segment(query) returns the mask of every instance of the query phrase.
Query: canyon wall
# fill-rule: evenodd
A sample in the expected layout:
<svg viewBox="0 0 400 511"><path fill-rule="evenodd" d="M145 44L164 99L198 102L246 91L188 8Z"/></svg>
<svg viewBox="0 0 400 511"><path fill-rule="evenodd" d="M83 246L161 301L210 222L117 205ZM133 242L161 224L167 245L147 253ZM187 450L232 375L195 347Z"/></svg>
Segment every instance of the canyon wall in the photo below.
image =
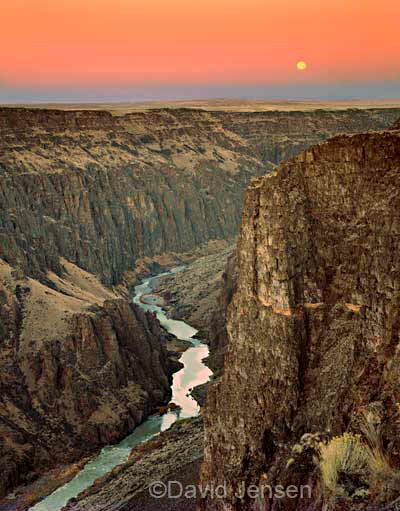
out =
<svg viewBox="0 0 400 511"><path fill-rule="evenodd" d="M168 354L166 335L155 316L120 298L101 286L92 276L65 262L63 280L52 274L52 288L30 278L20 278L10 266L0 260L0 496L20 483L28 482L55 465L76 461L110 443L118 441L129 433L160 405L168 401L171 393L172 372L181 366ZM79 288L77 275L84 282Z"/></svg>
<svg viewBox="0 0 400 511"><path fill-rule="evenodd" d="M344 497L333 506L324 500L316 450L312 454L302 442L314 434L328 439L347 431L358 432L361 411L375 417L382 433L382 444L393 467L400 468L400 250L400 130L381 133L340 136L306 151L268 175L254 180L247 191L237 249L239 274L236 292L228 310L228 349L223 376L209 390L205 414L205 459L202 469L202 486L226 484L226 498L205 497L200 508L206 510L273 510L366 509L363 499L353 501ZM268 492L264 496L239 498L243 482L245 486L308 485L312 488L312 498L282 498ZM393 496L369 493L369 498L387 498L381 504L387 504ZM400 485L397 478L397 498Z"/></svg>
<svg viewBox="0 0 400 511"><path fill-rule="evenodd" d="M393 127L391 128L394 130L399 130L400 128L400 119L398 119L398 121L394 123Z"/></svg>
<svg viewBox="0 0 400 511"><path fill-rule="evenodd" d="M161 109L116 116L104 111L66 111L14 108L0 108L0 257L33 278L45 279L47 269L61 275L60 256L101 277L103 282L109 285L119 282L124 272L132 269L138 258L168 252L188 251L211 239L229 238L236 234L241 214L243 193L251 177L264 174L280 161L298 153L305 147L338 133L383 129L393 124L400 114L399 109L296 112L271 112L251 113Z"/></svg>
<svg viewBox="0 0 400 511"><path fill-rule="evenodd" d="M235 250L227 258L226 266L222 276L222 288L219 294L214 312L211 317L209 332L209 343L210 355L208 364L213 371L215 376L219 375L223 369L224 365L224 358L228 347L227 314L228 308L236 291L238 275L237 268L237 255Z"/></svg>

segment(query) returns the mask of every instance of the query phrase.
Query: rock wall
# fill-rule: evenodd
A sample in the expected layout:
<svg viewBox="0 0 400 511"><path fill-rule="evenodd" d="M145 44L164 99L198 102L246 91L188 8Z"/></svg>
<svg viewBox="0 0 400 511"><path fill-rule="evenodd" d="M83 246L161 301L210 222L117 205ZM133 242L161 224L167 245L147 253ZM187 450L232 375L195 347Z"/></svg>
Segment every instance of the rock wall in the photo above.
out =
<svg viewBox="0 0 400 511"><path fill-rule="evenodd" d="M339 133L349 133L366 132L370 130L380 130L389 128L398 117L398 108L381 110L377 109L360 110L352 108L344 111L331 111L320 109L306 112L298 111L287 112L283 111L246 113L228 112L216 113L225 128L233 131L245 139L252 146L254 153L264 162L278 164L295 156L312 145L328 139Z"/></svg>
<svg viewBox="0 0 400 511"><path fill-rule="evenodd" d="M216 308L211 318L209 340L210 355L208 363L213 371L215 376L219 375L223 369L224 365L224 358L228 347L227 314L228 308L237 289L237 281L238 277L237 270L237 255L235 250L227 258L225 270L222 276L223 284L218 297Z"/></svg>
<svg viewBox="0 0 400 511"><path fill-rule="evenodd" d="M236 235L241 214L243 193L251 177L265 173L281 160L298 153L303 148L340 132L379 130L391 125L400 115L399 109L298 112L231 113L194 110L153 110L117 116L101 111L66 111L14 108L0 108L0 200L2 211L0 218L0 257L13 266L18 265L28 276L43 279L48 268L60 275L59 255L100 277L108 285L118 283L125 271L132 270L138 258L174 251L179 252L188 251L211 239L225 239Z"/></svg>
<svg viewBox="0 0 400 511"><path fill-rule="evenodd" d="M200 507L205 510L311 510L326 509L315 461L293 457L292 447L307 433L318 433L330 437L348 430L356 431L358 410L379 409L384 444L394 466L400 467L400 433L398 404L400 400L400 132L389 132L338 137L304 152L267 176L254 180L247 191L237 250L239 271L238 287L228 311L229 344L223 377L209 389L205 415L205 459L202 470L202 484L227 485L227 498L205 498ZM314 491L310 500L270 497L240 499L235 496L243 481L247 485L311 485ZM328 509L366 509L353 506L342 503Z"/></svg>
<svg viewBox="0 0 400 511"><path fill-rule="evenodd" d="M86 303L89 308L78 312L63 310L84 301L42 285L32 279L14 281L12 269L2 262L0 289L0 495L21 483L31 481L45 470L60 464L72 462L94 452L106 444L114 443L130 433L155 407L169 401L172 372L179 367L179 363L170 358L166 345L166 335L153 315L122 299L106 299L102 305Z"/></svg>

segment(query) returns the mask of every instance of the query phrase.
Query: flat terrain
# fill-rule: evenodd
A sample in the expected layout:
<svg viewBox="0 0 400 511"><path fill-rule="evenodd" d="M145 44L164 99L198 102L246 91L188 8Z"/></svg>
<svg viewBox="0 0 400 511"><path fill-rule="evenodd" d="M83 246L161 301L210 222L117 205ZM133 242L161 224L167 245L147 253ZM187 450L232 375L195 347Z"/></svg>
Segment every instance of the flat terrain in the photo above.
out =
<svg viewBox="0 0 400 511"><path fill-rule="evenodd" d="M223 99L205 100L163 101L121 103L117 102L113 103L47 103L0 105L2 106L36 108L47 109L76 110L102 110L109 111L115 115L123 115L130 112L136 112L145 111L150 109L169 108L173 109L184 108L199 109L217 111L246 112L279 111L310 111L318 109L336 110L344 110L350 108L366 109L371 108L395 108L400 107L400 98L398 99L362 100L318 101L272 100Z"/></svg>

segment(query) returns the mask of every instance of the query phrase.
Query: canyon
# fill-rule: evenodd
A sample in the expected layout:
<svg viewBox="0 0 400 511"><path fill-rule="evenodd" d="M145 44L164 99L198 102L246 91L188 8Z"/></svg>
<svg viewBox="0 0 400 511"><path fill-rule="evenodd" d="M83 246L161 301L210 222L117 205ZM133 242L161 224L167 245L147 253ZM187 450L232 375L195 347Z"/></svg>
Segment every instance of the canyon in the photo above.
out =
<svg viewBox="0 0 400 511"><path fill-rule="evenodd" d="M159 406L168 401L172 373L180 367L170 338L154 317L130 303L130 292L140 276L161 271L212 242L233 241L242 217L243 197L251 179L268 173L272 182L279 162L300 155L299 166L307 170L311 155L302 151L339 133L375 132L358 138L343 137L329 146L344 168L382 151L380 139L390 155L389 135L374 133L391 127L400 115L398 108L332 111L242 112L167 108L117 115L104 111L75 111L2 107L0 111L0 375L0 468L2 472L0 495L58 465L73 462L98 451L102 446L119 441ZM239 278L236 292L236 255L230 256L221 282L216 281L212 304L205 304L209 340L215 369L222 374L224 356L229 342L238 352L236 363L229 347L223 379L213 386L206 410L206 456L202 478L221 478L210 469L211 458L220 462L222 455L214 445L220 432L212 430L212 417L232 406L223 436L227 446L233 445L228 429L242 423L242 402L266 397L250 385L233 404L228 382L252 379L246 361L244 337L236 343L232 333L241 323L234 324L233 310L239 310L237 294L244 292L243 335L250 334L249 317L256 311L250 298L244 260L259 249L257 239L244 243L245 225L258 222L251 197L259 187L252 182L246 198L238 256ZM295 186L279 208L293 221L299 211L294 204L308 202L296 196ZM248 416L249 431L238 436L246 448L259 449L259 433ZM232 455L231 467L241 476L242 464L250 463L245 473L254 474L253 461L243 461L246 457L241 450ZM335 193L320 167L321 189L317 190L326 202ZM286 296L273 279L269 283L259 281L263 294L268 284L284 300ZM289 431L269 433L272 443L290 439ZM295 259L287 259L298 270L306 260L298 247ZM224 386L224 404L217 412L218 390ZM273 319L289 339L292 328ZM225 264L226 250L222 260L214 262L219 276ZM323 278L317 271L311 294L319 292L317 283ZM288 354L292 369L298 372L293 353ZM283 406L278 418L290 423ZM358 153L356 147L365 140L366 152ZM304 194L304 184L300 177L294 182ZM303 236L299 218L292 226ZM296 398L295 383L289 383L291 397ZM319 314L329 313L323 307L315 311L317 324ZM294 378L283 371L278 380ZM349 207L350 198L344 195L343 204ZM276 420L262 417L268 426ZM235 298L227 314L226 309L234 294ZM399 139L393 130L392 145ZM332 171L329 177L342 179ZM236 374L239 362L244 367ZM261 295L264 301L275 299ZM291 240L286 251L291 254Z"/></svg>
<svg viewBox="0 0 400 511"><path fill-rule="evenodd" d="M30 277L44 280L48 270L61 275L60 255L88 272L98 275L107 286L121 282L125 273L132 270L137 259L167 252L182 252L191 250L211 239L221 239L235 236L241 215L243 193L251 177L264 174L281 161L296 155L303 149L337 134L383 129L391 126L400 115L396 108L359 110L295 112L225 112L182 109L160 109L115 116L105 111L72 111L11 108L0 108L0 197L2 208L0 223L0 243L1 257L12 266L17 266Z"/></svg>

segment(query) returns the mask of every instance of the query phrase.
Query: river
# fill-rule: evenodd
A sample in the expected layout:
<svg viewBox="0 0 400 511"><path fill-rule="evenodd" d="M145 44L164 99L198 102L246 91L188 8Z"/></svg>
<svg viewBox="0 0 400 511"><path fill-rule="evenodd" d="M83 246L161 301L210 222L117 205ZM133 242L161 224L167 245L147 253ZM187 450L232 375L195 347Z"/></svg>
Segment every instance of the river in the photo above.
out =
<svg viewBox="0 0 400 511"><path fill-rule="evenodd" d="M155 304L144 304L139 300L143 295L151 294L153 286L159 277L180 271L182 267L177 267L168 272L146 279L136 287L133 301L144 309L156 312L157 317L163 327L179 339L189 341L194 345L183 353L180 360L185 366L173 375L171 402L181 406L180 410L170 411L163 416L155 415L149 417L128 436L118 444L107 446L92 460L69 482L30 509L30 511L59 511L67 502L92 484L99 477L109 472L116 466L127 460L133 447L142 443L167 429L179 418L187 418L196 416L199 412L199 407L197 403L189 394L190 389L208 381L212 372L202 361L209 353L208 346L194 337L198 331L184 322L168 318L161 307Z"/></svg>

